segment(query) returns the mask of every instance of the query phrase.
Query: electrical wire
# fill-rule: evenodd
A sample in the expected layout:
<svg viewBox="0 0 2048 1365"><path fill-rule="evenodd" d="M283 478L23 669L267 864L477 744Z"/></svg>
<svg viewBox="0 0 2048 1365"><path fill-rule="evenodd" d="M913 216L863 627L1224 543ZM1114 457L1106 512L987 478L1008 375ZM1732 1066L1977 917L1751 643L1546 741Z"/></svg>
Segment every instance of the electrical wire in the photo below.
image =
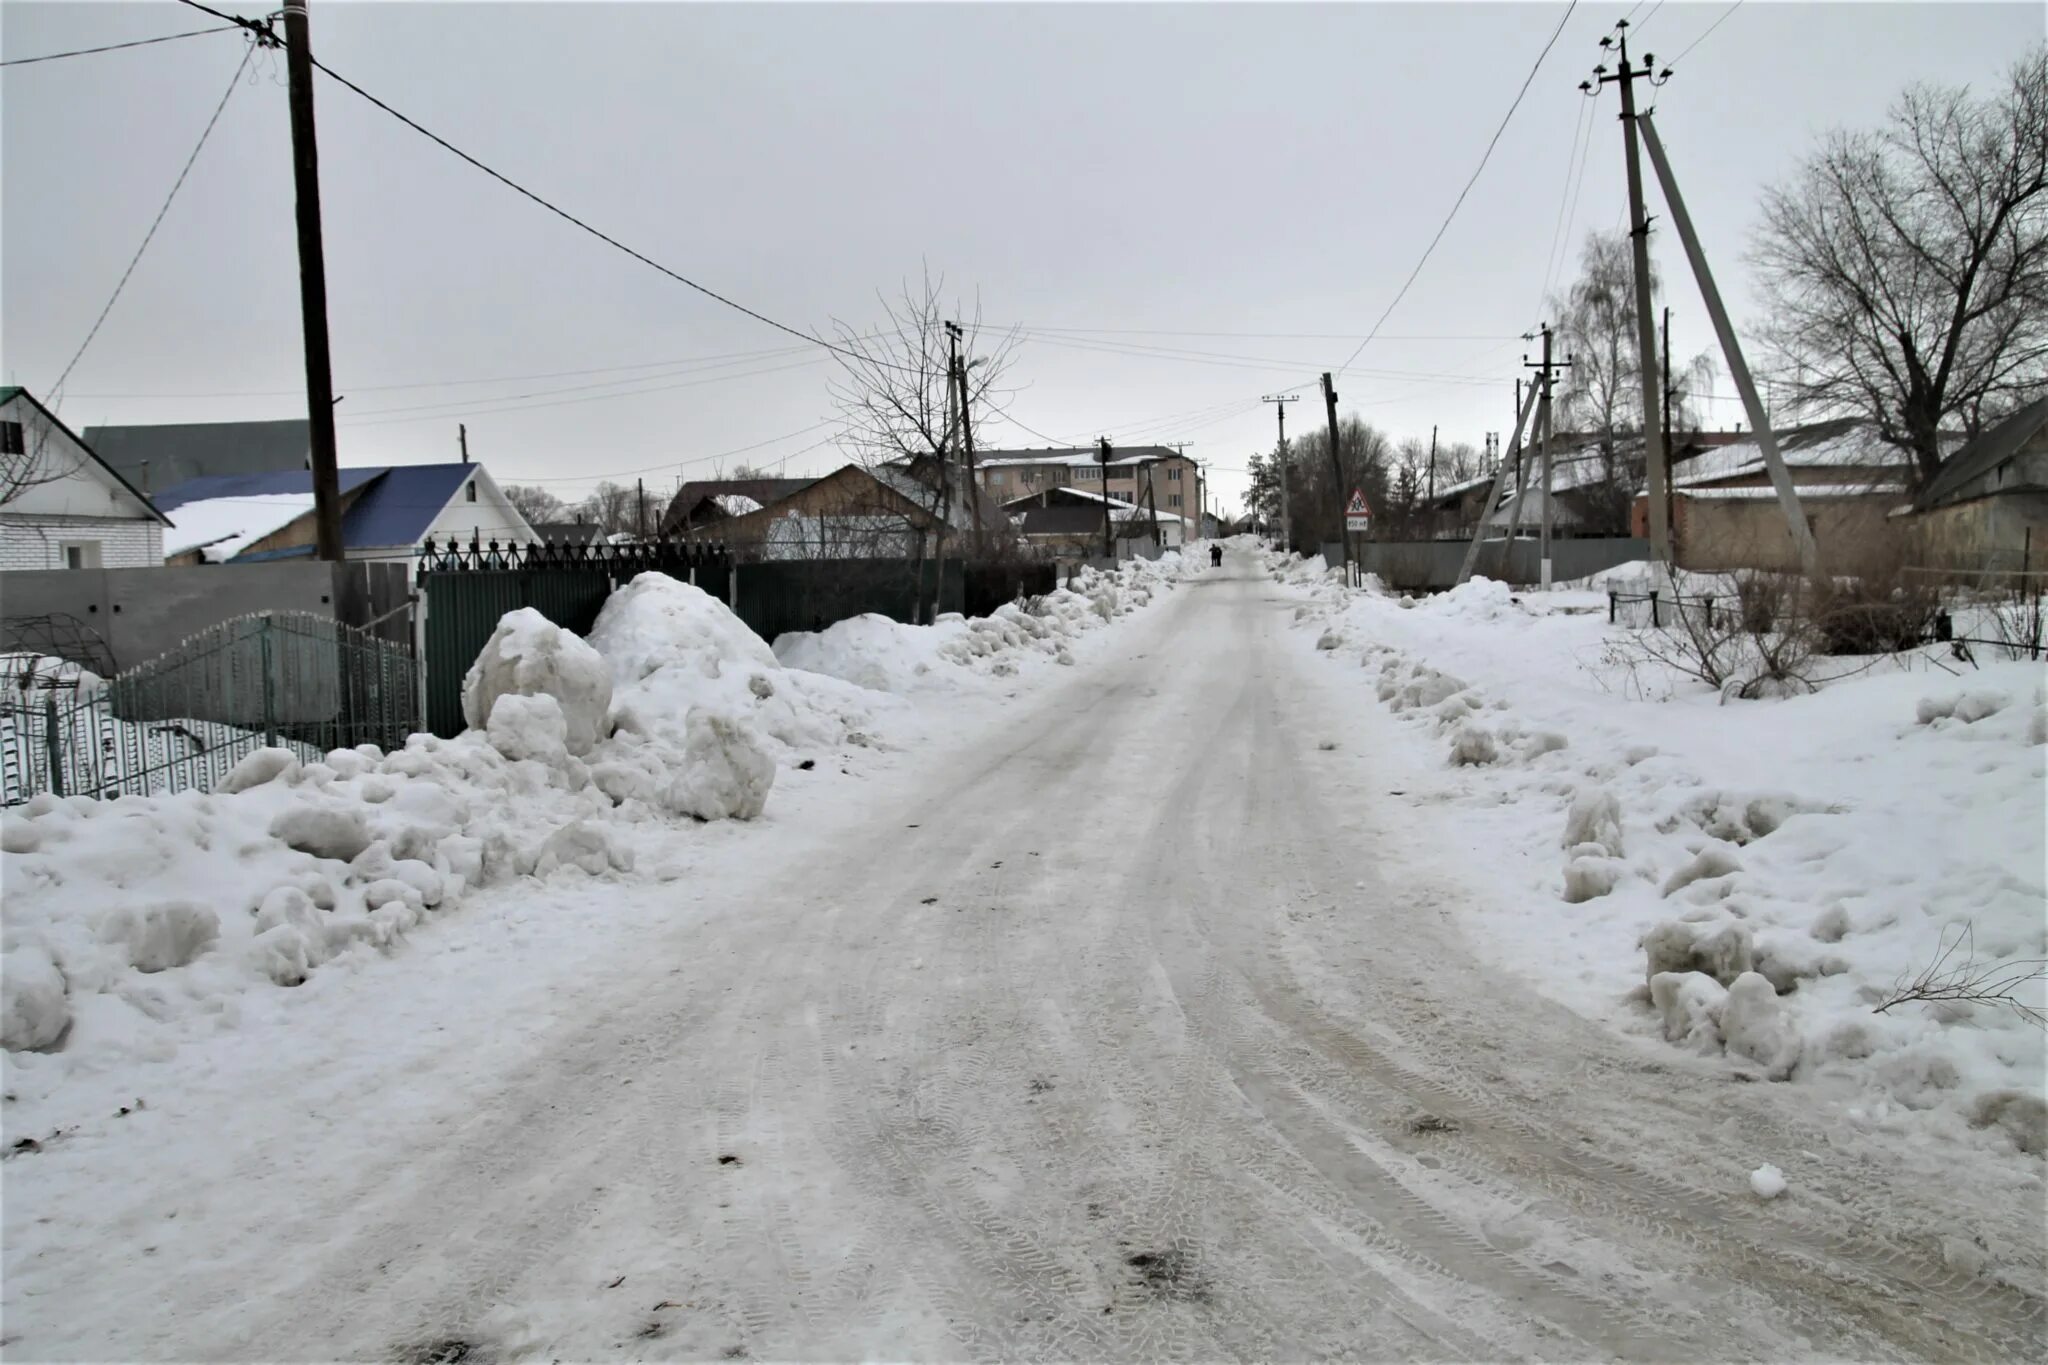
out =
<svg viewBox="0 0 2048 1365"><path fill-rule="evenodd" d="M799 429L716 454L679 461L672 460L645 467L620 471L570 476L548 476L514 480L517 484L578 483L633 476L717 461L744 454L836 424L837 419L827 418ZM815 448L823 442L792 452L792 456Z"/></svg>
<svg viewBox="0 0 2048 1365"><path fill-rule="evenodd" d="M376 408L350 413L350 418L471 407L484 403L509 404L567 393L575 393L706 374L711 371L728 370L735 366L753 363L753 359L734 359L708 364L676 368L667 372L644 373L574 385L535 389L528 392L483 395L473 398L452 398L398 407ZM809 348L791 347L775 358L786 358L792 354L805 356L801 364L815 363L817 358L809 353ZM744 375L713 375L717 378L740 377Z"/></svg>
<svg viewBox="0 0 2048 1365"><path fill-rule="evenodd" d="M248 44L228 85L150 226L107 301L83 341L50 390L52 408L61 402L64 383L96 336L124 289L194 165L255 53L257 44Z"/></svg>
<svg viewBox="0 0 2048 1365"><path fill-rule="evenodd" d="M1576 167L1582 153L1590 151L1591 99L1582 99L1561 191L1558 212L1554 226L1553 239L1546 257L1546 271L1539 306L1549 297L1562 261L1561 247L1564 241L1565 221Z"/></svg>
<svg viewBox="0 0 2048 1365"><path fill-rule="evenodd" d="M1679 57L1666 64L1673 69L1729 17L1742 6L1745 0L1736 0L1704 31L1680 53Z"/></svg>
<svg viewBox="0 0 2048 1365"><path fill-rule="evenodd" d="M1123 328L1087 328L1016 324L1015 330L1037 334L1128 335L1242 339L1352 340L1360 334L1354 332L1339 333L1244 332L1226 331L1176 331L1161 329ZM1380 339L1392 341L1467 341L1504 339L1504 334L1383 334Z"/></svg>
<svg viewBox="0 0 2048 1365"><path fill-rule="evenodd" d="M913 374L914 368L845 348L777 320L732 299L660 263L598 229L498 171L428 129L316 59L310 59L313 66L344 87L465 162L558 217L669 278L748 317L853 362Z"/></svg>
<svg viewBox="0 0 2048 1365"><path fill-rule="evenodd" d="M210 7L195 0L177 0L182 4L236 26L246 29L275 41L267 21L252 20L245 17L228 14Z"/></svg>
<svg viewBox="0 0 2048 1365"><path fill-rule="evenodd" d="M1428 261L1488 162L1503 133L1517 110L1541 67L1576 8L1578 0L1572 0L1564 15L1537 57L1515 98L1490 139L1477 166L1464 185L1445 218L1414 268L1364 340L1360 342L1337 372L1345 372L1377 335L1381 327L1406 295Z"/></svg>
<svg viewBox="0 0 2048 1365"><path fill-rule="evenodd" d="M802 368L820 362L818 357L808 356L792 363L732 374L709 376L672 384L505 407L437 411L417 416L382 416L367 414L357 418L342 418L337 425L348 427L400 424L485 416L506 412L525 412L671 391L731 380L750 378ZM378 411L400 412L402 408ZM482 399L475 402L490 402L496 400Z"/></svg>
<svg viewBox="0 0 2048 1365"><path fill-rule="evenodd" d="M48 54L32 57L0 60L0 67L9 67L122 50L188 38L230 31L239 26L231 24L184 32L84 49Z"/></svg>

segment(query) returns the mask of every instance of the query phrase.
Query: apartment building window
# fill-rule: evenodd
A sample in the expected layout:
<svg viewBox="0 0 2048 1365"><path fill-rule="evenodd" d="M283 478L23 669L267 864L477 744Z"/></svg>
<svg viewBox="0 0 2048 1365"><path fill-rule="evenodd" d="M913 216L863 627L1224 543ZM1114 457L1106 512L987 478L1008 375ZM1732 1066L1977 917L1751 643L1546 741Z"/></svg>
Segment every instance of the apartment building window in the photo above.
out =
<svg viewBox="0 0 2048 1365"><path fill-rule="evenodd" d="M1182 475L1182 471L1180 467L1176 466L1168 469L1167 473L1168 481L1177 483L1181 481Z"/></svg>
<svg viewBox="0 0 2048 1365"><path fill-rule="evenodd" d="M1098 467L1082 465L1074 467L1073 473L1077 481L1085 482L1090 481L1099 481L1101 477L1101 471Z"/></svg>
<svg viewBox="0 0 2048 1365"><path fill-rule="evenodd" d="M1168 505L1171 507L1180 507L1182 504L1182 496L1177 493L1168 494Z"/></svg>

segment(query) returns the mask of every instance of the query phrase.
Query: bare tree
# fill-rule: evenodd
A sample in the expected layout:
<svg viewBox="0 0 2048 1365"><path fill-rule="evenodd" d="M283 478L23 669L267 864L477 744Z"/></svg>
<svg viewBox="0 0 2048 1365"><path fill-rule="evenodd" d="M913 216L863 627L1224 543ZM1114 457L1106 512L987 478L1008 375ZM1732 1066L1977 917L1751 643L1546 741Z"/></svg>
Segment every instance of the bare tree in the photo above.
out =
<svg viewBox="0 0 2048 1365"><path fill-rule="evenodd" d="M1943 424L1974 434L2048 384L2048 47L2017 62L2002 89L1980 100L1966 88L1916 87L1903 94L1880 131L1831 133L1790 184L1769 190L1752 254L1770 310L1764 330L1778 383L1798 410L1861 416L1873 422L1884 441L1910 453L1922 480L1940 468Z"/></svg>
<svg viewBox="0 0 2048 1365"><path fill-rule="evenodd" d="M1645 482L1640 444L1643 421L1640 367L1631 248L1624 232L1590 232L1582 249L1580 274L1563 296L1551 299L1559 360L1569 359L1555 396L1554 430L1590 437L1599 467L1597 480L1581 486L1588 531L1620 535L1628 530L1632 503ZM1672 430L1685 430L1697 424L1693 395L1712 380L1712 360L1703 352L1674 369ZM1652 268L1652 299L1661 291L1661 281Z"/></svg>
<svg viewBox="0 0 2048 1365"><path fill-rule="evenodd" d="M1398 460L1393 444L1386 435L1353 413L1339 419L1338 461L1332 466L1327 428L1319 425L1289 440L1285 472L1292 544L1314 546L1331 534L1342 535L1344 506L1353 487L1359 489L1376 512L1386 505L1390 485Z"/></svg>
<svg viewBox="0 0 2048 1365"><path fill-rule="evenodd" d="M572 510L576 518L599 527L604 534L610 535L634 529L637 523L638 499L635 489L610 481L598 483L590 494Z"/></svg>
<svg viewBox="0 0 2048 1365"><path fill-rule="evenodd" d="M502 491L508 500L529 524L537 525L544 522L566 520L568 510L563 501L554 494L538 485L504 485Z"/></svg>
<svg viewBox="0 0 2048 1365"><path fill-rule="evenodd" d="M957 300L949 311L943 299L944 281L926 274L917 288L905 282L897 299L881 298L883 324L862 328L835 322L839 374L830 388L845 425L838 442L851 460L920 509L914 523L904 522L916 541L916 581L922 584L924 559L933 555L943 564L947 528L959 520L958 509L972 496L960 457L963 439L953 385L948 320L961 323L960 353L968 366L966 385L969 416L979 418L1000 392L998 385L1015 354L1015 333L983 339L978 306L968 314ZM901 516L898 506L874 508L872 516ZM935 581L932 615L939 597Z"/></svg>

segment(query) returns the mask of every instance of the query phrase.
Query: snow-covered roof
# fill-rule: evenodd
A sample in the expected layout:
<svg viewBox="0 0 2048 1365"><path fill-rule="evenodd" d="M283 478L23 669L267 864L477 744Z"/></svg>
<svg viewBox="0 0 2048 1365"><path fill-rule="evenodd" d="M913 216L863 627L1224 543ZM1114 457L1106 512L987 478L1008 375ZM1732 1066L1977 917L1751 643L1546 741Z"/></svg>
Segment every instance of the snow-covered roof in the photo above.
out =
<svg viewBox="0 0 2048 1365"><path fill-rule="evenodd" d="M1771 500L1777 496L1774 488L1768 485L1745 485L1729 487L1693 487L1677 489L1685 496L1703 500ZM1868 483L1862 484L1796 485L1796 493L1801 500L1818 499L1823 500L1869 496L1874 493L1897 495L1898 489L1893 486L1874 488Z"/></svg>
<svg viewBox="0 0 2048 1365"><path fill-rule="evenodd" d="M166 558L199 549L208 562L223 562L234 557L253 542L274 533L313 510L314 497L310 492L224 497L182 503L168 513L169 523L162 539Z"/></svg>
<svg viewBox="0 0 2048 1365"><path fill-rule="evenodd" d="M728 515L738 516L761 510L764 504L752 497L735 493L713 495L712 502Z"/></svg>
<svg viewBox="0 0 2048 1365"><path fill-rule="evenodd" d="M1077 447L1064 449L1024 450L991 450L977 454L976 465L981 468L1041 465L1100 465L1096 448ZM1146 446L1121 449L1114 447L1108 464L1113 467L1131 466L1166 459L1182 458L1197 463L1169 446Z"/></svg>
<svg viewBox="0 0 2048 1365"><path fill-rule="evenodd" d="M1910 455L1882 441L1872 427L1850 420L1838 420L1776 432L1781 454L1788 468L1857 468L1911 470ZM1753 437L1747 440L1709 449L1676 467L1672 485L1682 489L1765 472L1761 444Z"/></svg>

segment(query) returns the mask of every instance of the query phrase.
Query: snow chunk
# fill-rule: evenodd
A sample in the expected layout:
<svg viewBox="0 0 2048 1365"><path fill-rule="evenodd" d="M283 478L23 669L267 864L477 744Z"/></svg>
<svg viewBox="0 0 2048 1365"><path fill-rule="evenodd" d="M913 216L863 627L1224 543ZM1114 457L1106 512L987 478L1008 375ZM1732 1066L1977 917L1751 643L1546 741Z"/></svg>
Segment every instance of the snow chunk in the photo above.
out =
<svg viewBox="0 0 2048 1365"><path fill-rule="evenodd" d="M613 870L630 871L634 861L630 850L616 843L607 831L598 825L583 821L575 821L558 829L543 845L535 867L536 875L544 877L561 868L576 867L595 878Z"/></svg>
<svg viewBox="0 0 2048 1365"><path fill-rule="evenodd" d="M1750 1058L1769 1069L1778 1079L1789 1073L1798 1048L1787 1028L1776 989L1766 977L1753 971L1738 976L1728 990L1721 1021L1728 1051Z"/></svg>
<svg viewBox="0 0 2048 1365"><path fill-rule="evenodd" d="M463 680L463 714L471 728L486 729L497 699L507 694L551 696L559 704L565 726L567 752L581 756L606 735L614 680L604 658L591 645L552 623L531 607L505 614Z"/></svg>
<svg viewBox="0 0 2048 1365"><path fill-rule="evenodd" d="M2048 1103L2041 1096L2014 1090L1999 1090L1982 1094L1973 1102L1968 1115L1971 1126L1978 1128L1996 1127L2006 1132L2021 1152L2037 1154L2048 1150Z"/></svg>
<svg viewBox="0 0 2048 1365"><path fill-rule="evenodd" d="M1720 1051L1722 1044L1721 1021L1728 994L1719 982L1701 972L1664 972L1651 977L1650 984L1652 1003L1662 1016L1663 1034L1667 1041L1688 1045L1703 1053Z"/></svg>
<svg viewBox="0 0 2048 1365"><path fill-rule="evenodd" d="M1588 844L1597 845L1606 856L1616 859L1624 855L1618 798L1611 790L1601 787L1587 787L1577 792L1568 810L1562 845L1567 848Z"/></svg>
<svg viewBox="0 0 2048 1365"><path fill-rule="evenodd" d="M65 979L44 949L25 946L0 955L0 1046L8 1050L33 1050L47 1047L61 1039L71 1021Z"/></svg>
<svg viewBox="0 0 2048 1365"><path fill-rule="evenodd" d="M1341 633L1333 628L1325 631L1318 639L1316 645L1317 650L1326 652L1338 649L1343 643L1343 637Z"/></svg>
<svg viewBox="0 0 2048 1365"><path fill-rule="evenodd" d="M1667 879L1661 889L1661 895L1667 898L1696 882L1728 876L1742 870L1742 864L1726 844L1714 843L1705 847Z"/></svg>
<svg viewBox="0 0 2048 1365"><path fill-rule="evenodd" d="M1570 858L1565 867L1563 901L1575 904L1599 898L1612 892L1626 872L1626 864L1618 859L1594 854Z"/></svg>
<svg viewBox="0 0 2048 1365"><path fill-rule="evenodd" d="M1751 932L1743 925L1729 921L1713 932L1705 932L1699 924L1671 919L1655 926L1639 940L1647 959L1646 976L1653 982L1658 975L1698 972L1726 985L1754 968L1754 952Z"/></svg>
<svg viewBox="0 0 2048 1365"><path fill-rule="evenodd" d="M664 804L674 813L691 815L700 820L738 819L751 820L762 814L777 768L750 727L728 716L698 709L688 716L682 770L670 785Z"/></svg>
<svg viewBox="0 0 2048 1365"><path fill-rule="evenodd" d="M1749 1178L1750 1187L1757 1197L1764 1200L1770 1200L1777 1197L1787 1189L1787 1182L1779 1168L1770 1164L1764 1164L1752 1172Z"/></svg>
<svg viewBox="0 0 2048 1365"><path fill-rule="evenodd" d="M10 811L0 815L0 852L19 854L33 853L40 847L41 835L33 822Z"/></svg>
<svg viewBox="0 0 2048 1365"><path fill-rule="evenodd" d="M300 758L290 750L280 747L263 747L252 751L232 767L228 773L215 784L213 790L219 793L232 794L281 779L290 780L301 768Z"/></svg>
<svg viewBox="0 0 2048 1365"><path fill-rule="evenodd" d="M141 907L121 906L101 921L98 936L102 942L123 946L129 963L140 972L153 973L187 965L213 945L219 937L220 924L217 912L205 906L179 901Z"/></svg>
<svg viewBox="0 0 2048 1365"><path fill-rule="evenodd" d="M1476 766L1494 763L1498 757L1498 747L1494 733L1483 727L1467 723L1461 724L1453 737L1450 749L1450 762L1456 766Z"/></svg>
<svg viewBox="0 0 2048 1365"><path fill-rule="evenodd" d="M292 849L322 858L351 861L370 845L372 838L365 816L357 809L301 803L281 811L271 822L268 833Z"/></svg>
<svg viewBox="0 0 2048 1365"><path fill-rule="evenodd" d="M508 693L498 696L492 704L487 724L487 735L493 747L508 759L537 761L551 765L560 764L567 756L567 719L557 699L549 694L527 695Z"/></svg>

